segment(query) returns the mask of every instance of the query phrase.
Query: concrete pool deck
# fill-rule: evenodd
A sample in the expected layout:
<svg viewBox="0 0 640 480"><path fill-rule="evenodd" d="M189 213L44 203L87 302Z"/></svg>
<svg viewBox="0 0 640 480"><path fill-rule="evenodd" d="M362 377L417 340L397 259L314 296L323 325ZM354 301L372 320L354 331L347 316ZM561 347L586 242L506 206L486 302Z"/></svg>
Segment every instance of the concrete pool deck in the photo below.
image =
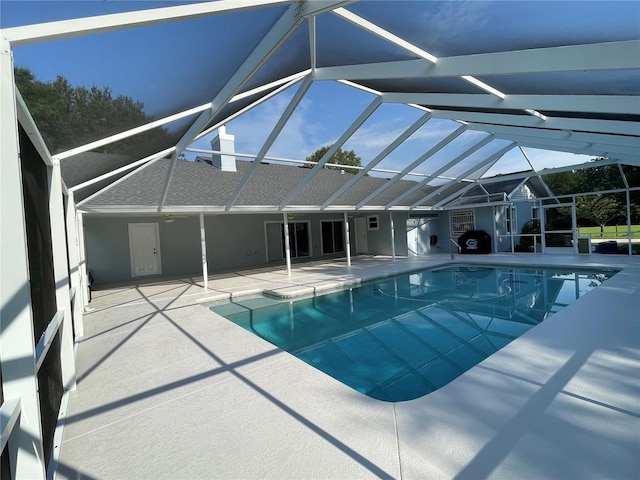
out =
<svg viewBox="0 0 640 480"><path fill-rule="evenodd" d="M349 269L344 261L328 261L294 265L290 278L282 266L209 276L209 290L202 289L202 278L124 285L96 291L84 321L84 336L77 345L77 389L70 392L57 465L57 478L135 479L348 479L371 478L417 479L538 478L578 479L595 478L624 479L639 478L640 464L640 258L614 255L527 255L497 254L484 256L456 256L455 263L603 266L623 269L618 274L441 389L415 400L391 404L366 397L208 310L200 302L268 290L319 289L452 262L448 256L401 258L357 257Z"/></svg>

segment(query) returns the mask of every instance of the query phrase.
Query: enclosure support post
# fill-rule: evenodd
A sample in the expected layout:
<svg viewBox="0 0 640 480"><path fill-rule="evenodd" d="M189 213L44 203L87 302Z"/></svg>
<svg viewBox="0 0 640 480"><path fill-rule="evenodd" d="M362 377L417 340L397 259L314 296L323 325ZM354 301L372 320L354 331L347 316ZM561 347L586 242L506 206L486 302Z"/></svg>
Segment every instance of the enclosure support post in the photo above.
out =
<svg viewBox="0 0 640 480"><path fill-rule="evenodd" d="M80 273L79 248L78 244L77 223L77 215L75 207L74 193L70 191L66 199L66 213L67 241L67 249L69 257L70 271L70 281L74 294L72 297L73 321L76 340L84 335L83 331L82 300Z"/></svg>
<svg viewBox="0 0 640 480"><path fill-rule="evenodd" d="M579 254L578 245L578 236L577 221L576 202L576 198L574 195L572 198L573 201L571 206L572 224L572 239L574 254Z"/></svg>
<svg viewBox="0 0 640 480"><path fill-rule="evenodd" d="M204 219L204 214L200 213L199 217L200 225L201 251L202 258L203 280L204 289L207 290L208 288L208 263L207 258L206 237Z"/></svg>
<svg viewBox="0 0 640 480"><path fill-rule="evenodd" d="M391 243L392 257L395 261L396 258L395 241L394 222L393 217L393 213L389 211L390 225L390 231Z"/></svg>
<svg viewBox="0 0 640 480"><path fill-rule="evenodd" d="M71 309L70 288L67 254L67 248L63 200L61 171L59 161L55 160L53 166L47 168L49 176L49 206L54 275L56 287L56 307L58 311L63 311L64 315L60 333L60 351L63 388L75 389L76 381L73 329Z"/></svg>
<svg viewBox="0 0 640 480"><path fill-rule="evenodd" d="M628 187L626 190L626 208L627 228L628 250L628 254L630 257L633 253L632 244L632 231L631 222L630 193Z"/></svg>
<svg viewBox="0 0 640 480"><path fill-rule="evenodd" d="M284 232L285 252L287 271L287 275L291 276L291 258L290 243L288 223L288 215L285 211L283 214L284 224L283 223Z"/></svg>
<svg viewBox="0 0 640 480"><path fill-rule="evenodd" d="M35 357L34 333L25 220L15 88L13 72L14 68L11 47L7 41L0 37L0 97L2 101L0 112L0 159L0 256L2 264L0 271L0 353L1 385L4 401L20 401L21 412L9 438L7 446L12 478L45 478L41 417Z"/></svg>
<svg viewBox="0 0 640 480"><path fill-rule="evenodd" d="M80 274L80 286L83 309L87 307L90 302L88 288L89 288L88 281L88 272L86 262L85 240L84 231L84 221L82 212L78 212L77 219L78 247Z"/></svg>
<svg viewBox="0 0 640 480"><path fill-rule="evenodd" d="M498 206L492 206L493 218L493 237L494 239L492 247L492 253L498 253L498 246L499 240L497 227L497 223L499 219ZM511 253L514 253L513 248Z"/></svg>
<svg viewBox="0 0 640 480"><path fill-rule="evenodd" d="M351 265L351 256L349 228L348 217L347 212L344 212L344 220L345 238L346 248L347 264L349 268Z"/></svg>
<svg viewBox="0 0 640 480"><path fill-rule="evenodd" d="M545 208L541 208L540 211L540 220L541 242L541 253L546 253L546 237L545 233L546 213Z"/></svg>

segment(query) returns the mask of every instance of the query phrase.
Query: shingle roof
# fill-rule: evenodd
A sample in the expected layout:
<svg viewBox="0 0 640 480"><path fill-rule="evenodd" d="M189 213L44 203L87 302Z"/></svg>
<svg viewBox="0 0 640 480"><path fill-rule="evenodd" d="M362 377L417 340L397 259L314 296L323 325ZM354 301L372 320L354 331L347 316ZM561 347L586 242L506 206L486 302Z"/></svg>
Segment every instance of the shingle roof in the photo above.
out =
<svg viewBox="0 0 640 480"><path fill-rule="evenodd" d="M251 162L237 161L237 172L223 171L206 163L183 161L177 161L166 202L167 207L176 206L196 206L219 207L226 205L250 166ZM86 201L83 206L96 208L120 206L139 207L149 207L157 205L163 191L170 160L162 159L135 172ZM273 207L279 205L298 182L302 181L309 171L305 168L275 164L260 163L252 174L233 205L238 207L254 206ZM321 169L291 201L289 205L310 206L319 206L352 178L351 174L329 169ZM335 205L354 206L388 181L381 178L364 176L336 200ZM368 204L382 207L401 193L414 186L415 182L399 181ZM409 204L412 200L421 198L429 192L429 187L418 190L404 200L403 204Z"/></svg>

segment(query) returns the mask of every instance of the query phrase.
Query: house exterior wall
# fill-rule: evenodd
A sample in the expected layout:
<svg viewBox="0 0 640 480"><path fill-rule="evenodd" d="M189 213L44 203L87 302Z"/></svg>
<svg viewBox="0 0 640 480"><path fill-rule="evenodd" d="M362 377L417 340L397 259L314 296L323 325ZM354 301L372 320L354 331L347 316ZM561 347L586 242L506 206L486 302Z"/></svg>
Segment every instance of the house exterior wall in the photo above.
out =
<svg viewBox="0 0 640 480"><path fill-rule="evenodd" d="M85 215L84 219L87 265L96 285L102 285L130 281L132 277L128 226L132 223L157 223L159 227L160 254L162 277L182 275L202 275L199 217L177 215L170 224L158 216L131 216L123 217L96 215ZM265 236L265 222L283 223L283 214L222 214L204 216L207 244L207 261L210 274L222 270L259 266L267 263L267 248ZM311 234L310 258L320 259L345 256L346 252L328 255L322 255L321 221L328 220L343 222L343 213L334 212L325 214L315 213L308 214L296 213L288 222L309 222ZM368 254L392 255L389 212L378 213L379 230L368 230ZM394 212L396 255L407 256L407 243L405 229L407 214L403 212ZM355 219L349 218L351 248L354 252ZM270 262L280 262L283 258L269 258Z"/></svg>
<svg viewBox="0 0 640 480"><path fill-rule="evenodd" d="M158 223L160 232L160 247L162 272L163 276L187 274L198 272L201 268L200 230L198 217L178 217L171 223L165 223L161 217L103 217L85 216L84 221L88 271L92 274L95 284L105 284L131 280L131 269L128 226L131 223Z"/></svg>
<svg viewBox="0 0 640 480"><path fill-rule="evenodd" d="M374 215L378 217L378 230L367 230L368 242L368 253L376 255L392 255L393 251L391 243L391 219L388 212L382 212L378 213L370 213L367 217ZM403 212L393 212L395 255L404 256L408 255L406 228L407 213Z"/></svg>

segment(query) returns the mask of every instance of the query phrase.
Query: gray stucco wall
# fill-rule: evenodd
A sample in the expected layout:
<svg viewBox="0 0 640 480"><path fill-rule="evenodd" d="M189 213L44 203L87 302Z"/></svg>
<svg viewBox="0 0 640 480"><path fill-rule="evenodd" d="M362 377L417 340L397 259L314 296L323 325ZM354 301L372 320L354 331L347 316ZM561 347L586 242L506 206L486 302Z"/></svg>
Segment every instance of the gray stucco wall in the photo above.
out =
<svg viewBox="0 0 640 480"><path fill-rule="evenodd" d="M84 216L87 265L88 269L92 274L96 285L127 281L131 279L131 270L128 225L132 223L158 223L160 236L160 247L162 275L167 276L190 274L201 270L200 238L198 217L177 217L173 223L167 223L157 217L98 217Z"/></svg>
<svg viewBox="0 0 640 480"><path fill-rule="evenodd" d="M157 223L159 228L162 275L156 277L183 275L202 275L199 216L176 216L173 222L167 224L162 217L152 216L126 217L98 216L84 215L87 263L96 285L101 285L128 281L132 279L131 272L128 224L133 223ZM281 214L252 215L205 215L205 230L207 241L207 258L209 272L262 265L268 262L265 241L265 222L282 222L283 218ZM311 233L311 257L316 259L343 256L346 254L322 255L321 220L344 221L343 213L323 214L295 214L291 222L309 221ZM369 254L392 255L389 213L379 214L379 230L369 231ZM407 255L406 226L407 213L395 212L394 218L396 255ZM355 221L349 218L352 253L354 249ZM284 260L269 258L271 262Z"/></svg>
<svg viewBox="0 0 640 480"><path fill-rule="evenodd" d="M392 255L393 251L391 241L391 219L388 212L367 215L377 215L378 219L378 230L367 230L368 244L368 253L376 255ZM406 229L406 220L409 216L403 212L393 212L394 234L396 255L404 256L408 255Z"/></svg>

